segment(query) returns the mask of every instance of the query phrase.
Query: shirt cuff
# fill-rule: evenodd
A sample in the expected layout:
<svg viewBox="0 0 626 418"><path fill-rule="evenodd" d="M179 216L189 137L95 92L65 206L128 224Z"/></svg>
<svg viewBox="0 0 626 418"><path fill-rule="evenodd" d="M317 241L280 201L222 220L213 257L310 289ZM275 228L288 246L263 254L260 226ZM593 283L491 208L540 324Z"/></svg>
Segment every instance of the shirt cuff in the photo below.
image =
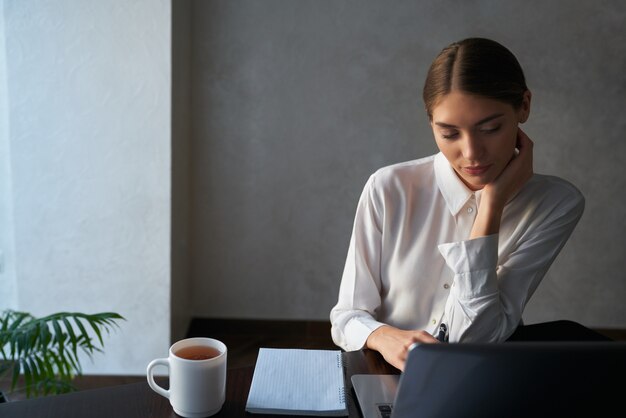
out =
<svg viewBox="0 0 626 418"><path fill-rule="evenodd" d="M344 334L347 338L346 351L354 351L363 349L370 334L377 329L385 324L377 321L370 317L355 317L348 321L344 330Z"/></svg>
<svg viewBox="0 0 626 418"><path fill-rule="evenodd" d="M498 257L498 234L487 236L459 242L440 244L438 247L448 266L455 274L454 292L463 299L490 295L498 291L497 283L495 275Z"/></svg>

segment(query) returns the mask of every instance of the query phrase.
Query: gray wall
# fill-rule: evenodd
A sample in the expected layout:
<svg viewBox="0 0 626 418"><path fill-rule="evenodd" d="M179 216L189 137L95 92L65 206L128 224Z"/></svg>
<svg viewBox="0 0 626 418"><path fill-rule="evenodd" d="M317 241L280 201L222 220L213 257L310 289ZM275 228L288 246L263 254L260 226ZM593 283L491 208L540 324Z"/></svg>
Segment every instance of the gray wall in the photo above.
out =
<svg viewBox="0 0 626 418"><path fill-rule="evenodd" d="M524 128L535 142L535 171L558 175L576 184L587 198L587 209L578 227L532 299L525 316L527 323L566 317L596 327L626 327L625 232L624 163L626 38L624 1L394 1L275 1L196 1L191 3L191 142L189 150L191 173L189 233L190 247L190 308L194 316L223 317L326 319L336 299L358 196L369 174L380 166L428 155L437 151L419 97L427 67L443 45L468 36L489 36L507 45L519 58L526 71L533 98L531 118Z"/></svg>
<svg viewBox="0 0 626 418"><path fill-rule="evenodd" d="M132 2L58 0L50 2L0 0L0 43L0 250L0 265L0 311L9 307L41 316L61 311L93 313L116 312L125 317L119 328L103 337L106 355L97 352L92 360L81 356L86 374L143 374L150 359L166 356L170 338L170 181L171 80L170 63L171 8L168 0L136 0Z"/></svg>
<svg viewBox="0 0 626 418"><path fill-rule="evenodd" d="M171 292L170 296L171 314L170 335L172 342L184 338L192 313L189 306L190 282L189 234L190 222L190 147L191 111L190 67L191 33L190 25L191 11L189 1L172 1L172 45L171 58L172 80L172 120L171 130L172 192L171 265Z"/></svg>

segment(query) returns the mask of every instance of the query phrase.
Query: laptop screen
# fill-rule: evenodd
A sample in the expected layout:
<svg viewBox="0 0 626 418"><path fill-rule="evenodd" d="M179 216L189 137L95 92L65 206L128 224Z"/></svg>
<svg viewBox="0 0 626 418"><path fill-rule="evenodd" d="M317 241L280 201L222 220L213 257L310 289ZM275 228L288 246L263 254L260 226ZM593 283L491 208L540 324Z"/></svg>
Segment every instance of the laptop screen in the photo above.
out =
<svg viewBox="0 0 626 418"><path fill-rule="evenodd" d="M391 418L436 417L499 417L586 416L603 416L623 409L624 386L622 382L626 374L626 343L614 342L510 342L498 344L421 344L412 349L401 377Z"/></svg>

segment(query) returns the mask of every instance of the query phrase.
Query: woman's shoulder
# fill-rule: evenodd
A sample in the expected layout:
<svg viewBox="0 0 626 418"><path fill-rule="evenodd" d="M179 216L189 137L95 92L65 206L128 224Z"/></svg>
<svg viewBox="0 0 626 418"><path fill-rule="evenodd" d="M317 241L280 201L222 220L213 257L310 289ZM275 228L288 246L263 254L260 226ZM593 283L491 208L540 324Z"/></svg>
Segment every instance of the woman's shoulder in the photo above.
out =
<svg viewBox="0 0 626 418"><path fill-rule="evenodd" d="M541 174L534 174L528 185L534 188L543 190L548 193L558 193L562 195L584 199L584 198L580 190L572 183L567 180L557 176Z"/></svg>
<svg viewBox="0 0 626 418"><path fill-rule="evenodd" d="M558 176L541 174L534 174L525 187L525 194L541 200L550 205L567 205L573 207L578 207L582 210L585 203L585 198L581 191L571 182Z"/></svg>
<svg viewBox="0 0 626 418"><path fill-rule="evenodd" d="M419 182L431 177L433 174L433 166L435 155L397 163L385 166L378 169L370 176L370 180L380 185L384 185L411 182Z"/></svg>

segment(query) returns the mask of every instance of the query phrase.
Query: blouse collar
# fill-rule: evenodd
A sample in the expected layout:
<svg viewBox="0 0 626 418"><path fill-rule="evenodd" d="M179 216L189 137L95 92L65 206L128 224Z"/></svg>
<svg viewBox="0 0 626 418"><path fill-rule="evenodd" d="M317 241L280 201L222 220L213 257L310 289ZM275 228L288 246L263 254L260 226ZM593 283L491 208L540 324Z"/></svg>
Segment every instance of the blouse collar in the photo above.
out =
<svg viewBox="0 0 626 418"><path fill-rule="evenodd" d="M452 216L456 216L460 210L464 207L469 199L474 195L478 206L480 197L480 190L475 192L469 189L460 179L443 154L440 152L435 156L434 165L435 176L437 184Z"/></svg>

